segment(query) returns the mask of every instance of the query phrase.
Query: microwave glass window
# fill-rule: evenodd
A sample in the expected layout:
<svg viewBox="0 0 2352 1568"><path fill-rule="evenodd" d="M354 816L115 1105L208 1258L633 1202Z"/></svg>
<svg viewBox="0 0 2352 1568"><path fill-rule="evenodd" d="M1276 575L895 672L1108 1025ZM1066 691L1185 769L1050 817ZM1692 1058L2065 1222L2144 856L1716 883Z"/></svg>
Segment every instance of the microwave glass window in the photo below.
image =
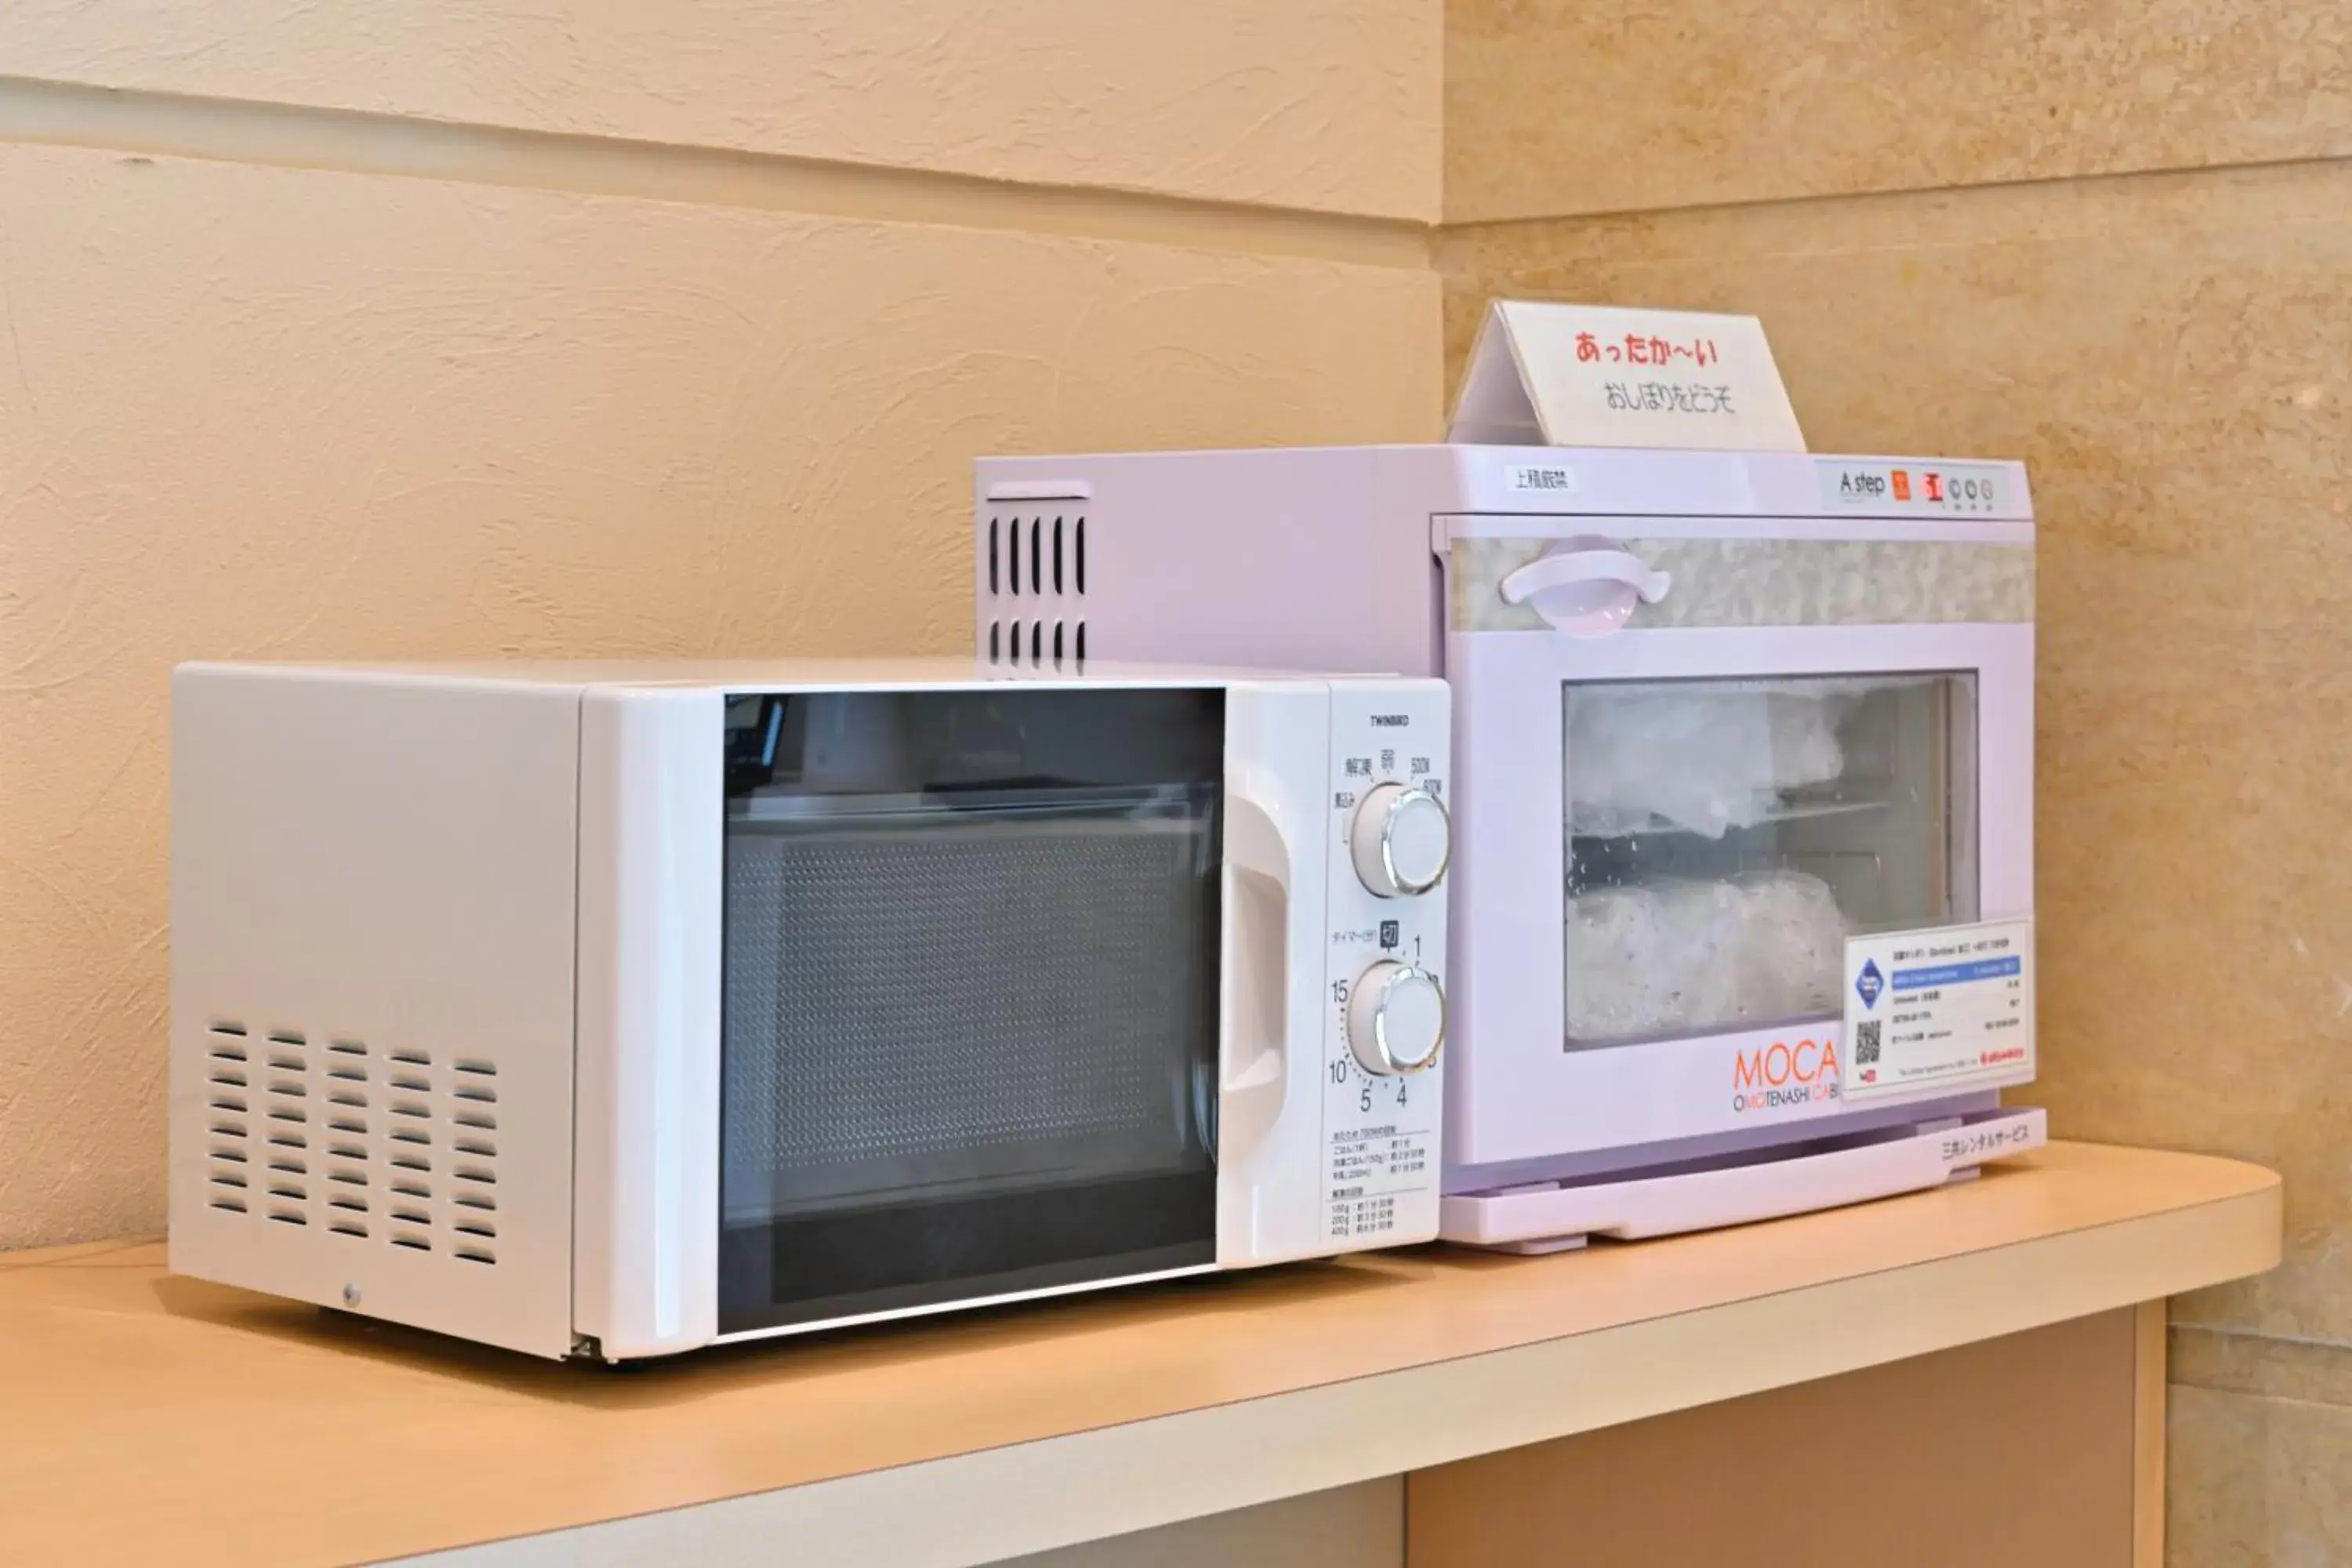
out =
<svg viewBox="0 0 2352 1568"><path fill-rule="evenodd" d="M721 1331L1126 1276L1213 1260L1223 704L1221 691L989 688L965 692L861 692L740 698L730 708L722 1044Z"/></svg>
<svg viewBox="0 0 2352 1568"><path fill-rule="evenodd" d="M1847 936L1971 921L1977 915L1975 677L1962 672L1794 679L1569 683L1564 690L1565 994L1568 1045L1595 1047L1836 1016Z"/></svg>

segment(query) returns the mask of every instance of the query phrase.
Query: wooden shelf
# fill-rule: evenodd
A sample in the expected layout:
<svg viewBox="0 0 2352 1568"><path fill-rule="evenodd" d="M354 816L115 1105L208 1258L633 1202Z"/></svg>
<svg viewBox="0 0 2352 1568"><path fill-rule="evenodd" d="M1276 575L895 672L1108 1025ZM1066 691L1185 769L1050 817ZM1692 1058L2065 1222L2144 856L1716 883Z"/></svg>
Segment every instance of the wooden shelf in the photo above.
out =
<svg viewBox="0 0 2352 1568"><path fill-rule="evenodd" d="M2267 1270L2280 1256L2280 1184L2272 1173L2231 1161L2113 1147L2060 1144L1950 1189L1730 1231L1533 1259L1422 1248L712 1352L627 1372L543 1363L169 1276L157 1243L0 1255L0 1550L11 1561L344 1563L579 1528L614 1560L684 1560L747 1540L795 1542L795 1563L978 1563L1425 1467L1988 1339ZM545 1544L468 1552L469 1563L542 1562Z"/></svg>

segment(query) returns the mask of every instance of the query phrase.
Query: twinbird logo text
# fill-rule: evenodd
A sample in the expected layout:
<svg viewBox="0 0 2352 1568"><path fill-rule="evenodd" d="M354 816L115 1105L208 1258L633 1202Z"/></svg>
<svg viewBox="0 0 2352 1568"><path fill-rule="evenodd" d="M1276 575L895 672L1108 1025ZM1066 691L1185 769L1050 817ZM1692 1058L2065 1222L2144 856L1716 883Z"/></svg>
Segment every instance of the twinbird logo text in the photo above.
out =
<svg viewBox="0 0 2352 1568"><path fill-rule="evenodd" d="M1779 1042L1738 1054L1734 1061L1732 1108L1736 1113L1790 1107L1836 1100L1839 1096L1840 1067L1835 1038L1827 1037Z"/></svg>

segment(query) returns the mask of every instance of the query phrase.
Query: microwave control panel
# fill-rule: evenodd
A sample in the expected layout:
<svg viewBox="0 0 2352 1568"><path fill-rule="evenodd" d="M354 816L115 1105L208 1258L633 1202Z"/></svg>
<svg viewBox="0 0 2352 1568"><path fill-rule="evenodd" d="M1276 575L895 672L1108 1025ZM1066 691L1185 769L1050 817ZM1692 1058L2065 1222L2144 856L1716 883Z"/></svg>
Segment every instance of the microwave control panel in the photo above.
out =
<svg viewBox="0 0 2352 1568"><path fill-rule="evenodd" d="M1324 968L1321 1180L1324 1237L1334 1247L1370 1246L1433 1235L1437 1222L1445 1020L1446 879L1451 847L1449 697L1438 682L1333 682L1327 906L1330 912Z"/></svg>

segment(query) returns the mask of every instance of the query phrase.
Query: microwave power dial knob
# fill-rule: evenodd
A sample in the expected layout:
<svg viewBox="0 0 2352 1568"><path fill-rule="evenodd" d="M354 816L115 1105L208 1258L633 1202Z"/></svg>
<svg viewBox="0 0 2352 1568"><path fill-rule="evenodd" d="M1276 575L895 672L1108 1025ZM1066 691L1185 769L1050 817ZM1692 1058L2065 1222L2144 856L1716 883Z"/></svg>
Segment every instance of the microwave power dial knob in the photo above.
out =
<svg viewBox="0 0 2352 1568"><path fill-rule="evenodd" d="M1394 1076L1419 1072L1435 1064L1445 1035L1446 1007L1443 988L1435 975L1413 963L1385 960L1365 970L1351 990L1347 1015L1347 1030L1350 1049L1363 1068L1377 1075Z"/></svg>
<svg viewBox="0 0 2352 1568"><path fill-rule="evenodd" d="M1366 792L1349 826L1351 858L1360 880L1369 890L1381 898L1412 897L1430 891L1444 879L1450 859L1451 826L1446 808L1433 793L1420 787L1387 782Z"/></svg>

